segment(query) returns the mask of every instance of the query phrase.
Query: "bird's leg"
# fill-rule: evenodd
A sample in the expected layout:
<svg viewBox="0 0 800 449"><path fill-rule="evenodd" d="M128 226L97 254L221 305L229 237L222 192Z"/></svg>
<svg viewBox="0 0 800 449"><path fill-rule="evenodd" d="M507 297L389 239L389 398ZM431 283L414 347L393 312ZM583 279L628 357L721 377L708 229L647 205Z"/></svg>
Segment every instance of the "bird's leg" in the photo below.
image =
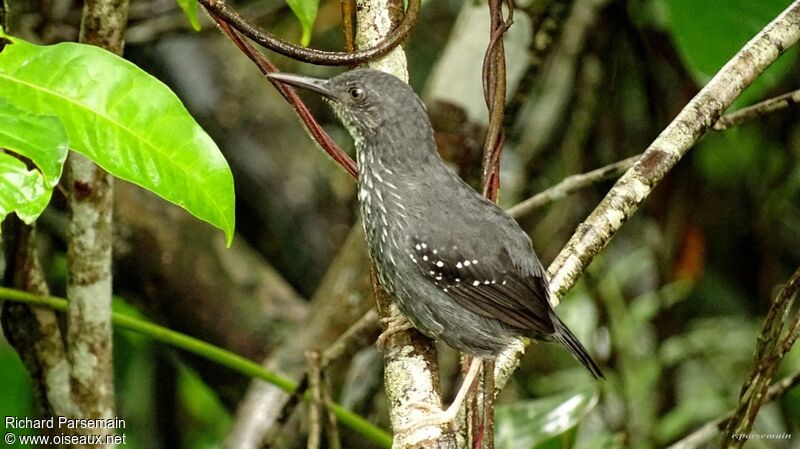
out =
<svg viewBox="0 0 800 449"><path fill-rule="evenodd" d="M428 403L415 404L416 407L425 409L433 412L433 415L407 424L402 426L397 429L398 432L405 432L422 427L440 425L454 421L458 414L460 408L483 364L483 359L479 357L473 357L471 363L459 389L451 405L444 411L433 411Z"/></svg>
<svg viewBox="0 0 800 449"><path fill-rule="evenodd" d="M375 345L381 350L383 350L386 344L388 337L392 334L400 331L412 329L413 326L395 307L390 307L390 316L381 318L381 322L385 327L383 331L379 336Z"/></svg>

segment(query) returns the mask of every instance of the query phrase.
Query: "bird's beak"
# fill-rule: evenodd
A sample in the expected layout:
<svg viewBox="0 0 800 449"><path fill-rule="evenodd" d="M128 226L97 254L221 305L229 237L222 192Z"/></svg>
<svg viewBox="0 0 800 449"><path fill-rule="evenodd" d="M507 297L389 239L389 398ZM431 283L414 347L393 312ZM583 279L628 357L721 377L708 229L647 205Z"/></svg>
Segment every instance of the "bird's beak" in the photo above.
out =
<svg viewBox="0 0 800 449"><path fill-rule="evenodd" d="M336 97L335 93L327 87L328 85L328 80L320 79L287 73L280 72L267 74L268 78L300 88L301 88L313 91L331 99L335 99Z"/></svg>

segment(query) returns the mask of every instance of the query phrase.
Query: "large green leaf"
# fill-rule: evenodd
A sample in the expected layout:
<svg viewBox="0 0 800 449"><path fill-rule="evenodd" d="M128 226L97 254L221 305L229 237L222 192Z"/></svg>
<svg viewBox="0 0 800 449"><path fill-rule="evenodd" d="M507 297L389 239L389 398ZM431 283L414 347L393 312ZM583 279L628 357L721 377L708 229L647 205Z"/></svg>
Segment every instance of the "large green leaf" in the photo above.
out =
<svg viewBox="0 0 800 449"><path fill-rule="evenodd" d="M598 392L593 388L583 388L576 391L536 400L520 402L498 406L495 412L496 422L496 439L495 448L500 449L530 449L542 447L552 448L556 447L563 448L570 447L575 435L568 433L596 404L598 400Z"/></svg>
<svg viewBox="0 0 800 449"><path fill-rule="evenodd" d="M680 54L693 76L701 86L706 84L738 50L792 2L789 0L661 0L667 7L669 14L669 25ZM765 90L775 85L792 67L795 51L778 59L742 96L736 104L745 104L753 102L764 94Z"/></svg>
<svg viewBox="0 0 800 449"><path fill-rule="evenodd" d="M97 47L71 43L63 43L51 46L37 46L9 36L11 43L0 54L0 97L31 114L58 116L66 131L70 148L85 155L115 176L133 182L184 208L196 216L222 229L231 243L234 225L234 193L232 176L226 161L215 144L189 114L179 99L166 86L131 63Z"/></svg>
<svg viewBox="0 0 800 449"><path fill-rule="evenodd" d="M8 213L15 212L25 223L31 223L39 216L49 202L53 188L59 180L67 152L67 136L60 122L56 117L31 115L14 107L0 99L0 148L4 148L30 159L37 169L29 168L26 163L10 154L0 153L0 222Z"/></svg>
<svg viewBox="0 0 800 449"><path fill-rule="evenodd" d="M291 9L299 20L302 28L302 36L301 41L304 46L307 46L310 42L313 25L317 15L319 0L286 0Z"/></svg>

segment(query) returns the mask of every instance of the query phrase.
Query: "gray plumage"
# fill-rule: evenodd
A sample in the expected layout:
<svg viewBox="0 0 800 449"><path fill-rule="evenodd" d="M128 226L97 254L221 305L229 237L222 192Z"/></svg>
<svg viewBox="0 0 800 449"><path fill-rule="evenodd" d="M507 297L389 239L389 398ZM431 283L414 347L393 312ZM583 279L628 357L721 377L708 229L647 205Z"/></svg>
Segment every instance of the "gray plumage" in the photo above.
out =
<svg viewBox="0 0 800 449"><path fill-rule="evenodd" d="M595 377L602 377L600 370L581 344L556 315L550 304L545 272L533 249L529 238L512 218L461 180L438 155L431 125L422 102L406 83L386 73L365 69L355 69L325 81L285 74L274 75L278 80L316 91L324 96L355 140L359 172L358 195L368 247L382 285L393 296L399 309L418 330L461 351L481 357L494 357L517 336L563 343Z"/></svg>

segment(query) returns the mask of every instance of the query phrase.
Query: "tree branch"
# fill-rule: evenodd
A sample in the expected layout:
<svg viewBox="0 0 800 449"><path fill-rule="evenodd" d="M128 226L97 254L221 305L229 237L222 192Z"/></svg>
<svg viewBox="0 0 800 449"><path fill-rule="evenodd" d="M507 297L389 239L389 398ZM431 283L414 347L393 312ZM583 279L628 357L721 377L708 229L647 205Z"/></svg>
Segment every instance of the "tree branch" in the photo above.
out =
<svg viewBox="0 0 800 449"><path fill-rule="evenodd" d="M623 224L637 209L659 182L717 119L728 106L784 51L795 43L800 35L800 1L795 1L782 13L745 45L689 103L647 149L639 160L620 178L612 189L584 222L578 228L549 269L551 278L550 287L555 304L568 291L597 253L601 251ZM502 388L522 355L522 350L509 348L499 360L496 367L497 389Z"/></svg>
<svg viewBox="0 0 800 449"><path fill-rule="evenodd" d="M70 371L61 330L56 314L51 309L7 302L2 305L2 325L5 336L15 349L25 365L33 381L38 408L42 416L74 416L77 410L72 398L69 379ZM4 259L6 264L3 284L37 295L49 295L49 290L35 252L36 232L34 226L27 226L15 216L9 216L2 222L2 237Z"/></svg>
<svg viewBox="0 0 800 449"><path fill-rule="evenodd" d="M640 154L632 157L622 160L588 172L569 176L565 178L557 184L552 186L517 204L507 210L510 215L517 219L526 216L535 210L545 205L601 182L617 178L630 168L640 157Z"/></svg>
<svg viewBox="0 0 800 449"><path fill-rule="evenodd" d="M414 330L392 332L384 343L384 385L389 405L389 415L394 430L419 419L421 415L430 412L416 407L420 401L440 408L439 381L435 352L432 341ZM371 45L389 33L403 5L402 0L356 0L356 47L361 48ZM453 433L444 433L440 427L425 426L406 433L398 433L394 435L393 448L437 448L456 447ZM386 72L408 82L408 69L404 51L399 46L381 59L369 61L368 67ZM389 318L398 312L388 296L375 278L373 266L373 291L379 316L383 318Z"/></svg>
<svg viewBox="0 0 800 449"><path fill-rule="evenodd" d="M70 153L65 168L68 194L69 226L67 249L68 276L67 295L70 301L67 317L67 355L71 366L70 379L72 397L79 407L78 418L113 418L115 414L113 380L111 306L112 292L111 253L112 243L113 177L82 155ZM121 55L128 10L128 0L86 0L83 9L79 40ZM74 429L78 434L95 435L112 435L114 428ZM94 444L75 445L75 447L100 447ZM101 447L115 447L109 443Z"/></svg>
<svg viewBox="0 0 800 449"><path fill-rule="evenodd" d="M766 100L726 115L722 117L714 124L713 129L717 131L721 131L761 116L797 105L800 101L800 89L772 98Z"/></svg>

